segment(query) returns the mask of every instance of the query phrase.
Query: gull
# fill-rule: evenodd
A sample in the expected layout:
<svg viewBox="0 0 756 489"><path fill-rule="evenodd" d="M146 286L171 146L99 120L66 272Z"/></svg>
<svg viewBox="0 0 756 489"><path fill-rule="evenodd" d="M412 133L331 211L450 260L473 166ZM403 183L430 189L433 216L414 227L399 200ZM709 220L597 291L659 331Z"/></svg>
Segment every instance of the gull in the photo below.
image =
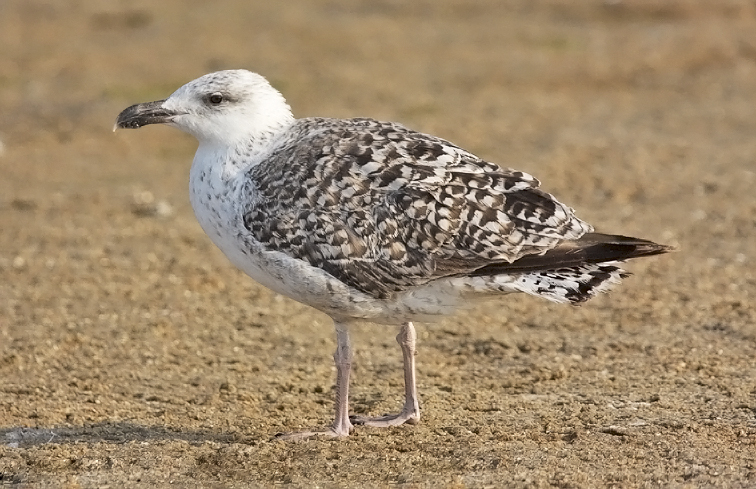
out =
<svg viewBox="0 0 756 489"><path fill-rule="evenodd" d="M284 97L260 75L244 70L228 70L207 74L182 86L166 99L133 105L119 113L114 129L166 123L194 136L200 142L190 170L190 200L200 226L235 266L266 287L330 315L337 333L335 421L327 428L276 435L281 439L300 440L314 436L347 437L357 424L385 428L421 420L415 373L416 333L412 321L429 321L484 299L520 291L556 302L578 304L610 288L628 275L618 264L626 259L665 253L672 248L641 239L597 233L569 208L539 188L540 182L528 173L498 166L440 138L408 129L400 124L369 119L295 118ZM349 416L349 379L353 356L349 335L350 326L361 320L400 327L396 338L402 350L406 399L400 413L376 417Z"/></svg>

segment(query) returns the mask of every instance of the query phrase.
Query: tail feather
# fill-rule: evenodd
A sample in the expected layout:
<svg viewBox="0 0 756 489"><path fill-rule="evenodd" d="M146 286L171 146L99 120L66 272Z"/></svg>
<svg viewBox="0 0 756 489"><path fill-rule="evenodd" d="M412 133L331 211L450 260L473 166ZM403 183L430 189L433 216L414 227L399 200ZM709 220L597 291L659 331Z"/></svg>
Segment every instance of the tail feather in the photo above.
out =
<svg viewBox="0 0 756 489"><path fill-rule="evenodd" d="M618 267L616 261L602 264L586 264L581 266L547 271L525 273L519 276L515 283L516 290L548 299L554 302L578 304L586 301L598 294L609 290L630 274Z"/></svg>
<svg viewBox="0 0 756 489"><path fill-rule="evenodd" d="M471 276L481 276L505 273L517 273L543 271L577 267L587 264L598 264L666 253L672 251L672 247L637 238L597 233L588 233L576 240L565 240L554 248L541 255L526 255L511 263L504 262L486 265L470 273Z"/></svg>
<svg viewBox="0 0 756 489"><path fill-rule="evenodd" d="M581 303L600 293L608 290L630 274L621 269L618 265L627 259L660 254L672 251L672 247L657 244L646 240L616 235L609 235L597 233L588 233L576 240L565 241L542 255L528 255L510 263L499 263L487 265L472 272L471 277L499 277L508 276L512 278L509 286L518 291L542 297L557 302Z"/></svg>

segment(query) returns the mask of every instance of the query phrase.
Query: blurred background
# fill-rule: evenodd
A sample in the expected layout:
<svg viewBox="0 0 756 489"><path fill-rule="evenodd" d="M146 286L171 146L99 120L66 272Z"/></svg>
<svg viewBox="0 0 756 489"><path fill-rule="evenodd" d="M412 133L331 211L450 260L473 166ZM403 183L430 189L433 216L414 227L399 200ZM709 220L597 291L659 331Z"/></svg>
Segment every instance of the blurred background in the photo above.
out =
<svg viewBox="0 0 756 489"><path fill-rule="evenodd" d="M509 481L514 485L756 484L756 305L756 3L752 0L650 0L236 1L104 1L0 0L0 379L0 481L62 481L83 485L125 480L326 483L406 483L461 486ZM332 332L329 318L261 288L233 268L200 231L188 203L188 171L197 142L166 126L111 133L116 114L131 104L165 98L183 84L209 71L241 67L260 73L285 95L296 116L367 117L394 121L448 139L490 161L529 172L600 231L637 236L680 247L679 253L629 264L634 275L615 292L576 309L513 296L421 330L419 368L424 421L417 427L359 433L346 443L268 444L272 433L325 424L330 417ZM400 356L391 331L373 326L359 331L354 410L375 413L396 410L401 398Z"/></svg>

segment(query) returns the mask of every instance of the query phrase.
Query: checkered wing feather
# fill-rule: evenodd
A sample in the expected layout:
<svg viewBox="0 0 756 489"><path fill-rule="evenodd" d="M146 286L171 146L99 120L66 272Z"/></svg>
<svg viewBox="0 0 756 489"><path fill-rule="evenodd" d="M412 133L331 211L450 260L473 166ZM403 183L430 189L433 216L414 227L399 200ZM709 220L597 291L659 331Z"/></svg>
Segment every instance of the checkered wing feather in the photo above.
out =
<svg viewBox="0 0 756 489"><path fill-rule="evenodd" d="M491 164L445 140L407 129L401 125L367 119L342 120L313 118L299 120L267 160L248 170L249 182L245 190L251 204L244 210L244 225L265 248L279 251L317 266L354 288L380 298L444 277L465 275L490 264L512 262L523 256L545 253L564 240L573 240L592 230L588 224L575 217L572 210L538 188L539 182L528 174Z"/></svg>

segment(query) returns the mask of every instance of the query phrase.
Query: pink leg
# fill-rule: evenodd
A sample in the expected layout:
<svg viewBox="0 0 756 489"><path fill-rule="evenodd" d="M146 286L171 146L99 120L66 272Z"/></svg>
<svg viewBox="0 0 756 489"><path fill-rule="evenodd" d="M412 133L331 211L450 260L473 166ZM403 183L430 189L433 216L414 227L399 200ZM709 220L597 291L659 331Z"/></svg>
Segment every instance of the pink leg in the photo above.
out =
<svg viewBox="0 0 756 489"><path fill-rule="evenodd" d="M331 428L337 437L343 437L348 436L352 427L349 417L349 383L350 373L353 356L349 336L348 329L343 325L336 323L337 341L337 347L334 357L337 373L336 387L337 395L335 410L335 418Z"/></svg>
<svg viewBox="0 0 756 489"><path fill-rule="evenodd" d="M288 440L301 440L315 436L338 437L347 437L353 427L348 415L349 405L349 381L352 359L353 358L347 325L335 322L337 341L337 347L334 355L334 359L337 371L336 388L335 418L331 427L326 430L318 430L277 434L275 439Z"/></svg>
<svg viewBox="0 0 756 489"><path fill-rule="evenodd" d="M359 416L352 416L351 419L354 424L376 427L384 427L397 426L405 423L414 424L418 423L420 418L420 413L416 385L415 366L416 344L416 333L412 322L406 322L402 327L396 338L402 349L404 368L405 392L405 402L401 411L397 414L372 418Z"/></svg>

